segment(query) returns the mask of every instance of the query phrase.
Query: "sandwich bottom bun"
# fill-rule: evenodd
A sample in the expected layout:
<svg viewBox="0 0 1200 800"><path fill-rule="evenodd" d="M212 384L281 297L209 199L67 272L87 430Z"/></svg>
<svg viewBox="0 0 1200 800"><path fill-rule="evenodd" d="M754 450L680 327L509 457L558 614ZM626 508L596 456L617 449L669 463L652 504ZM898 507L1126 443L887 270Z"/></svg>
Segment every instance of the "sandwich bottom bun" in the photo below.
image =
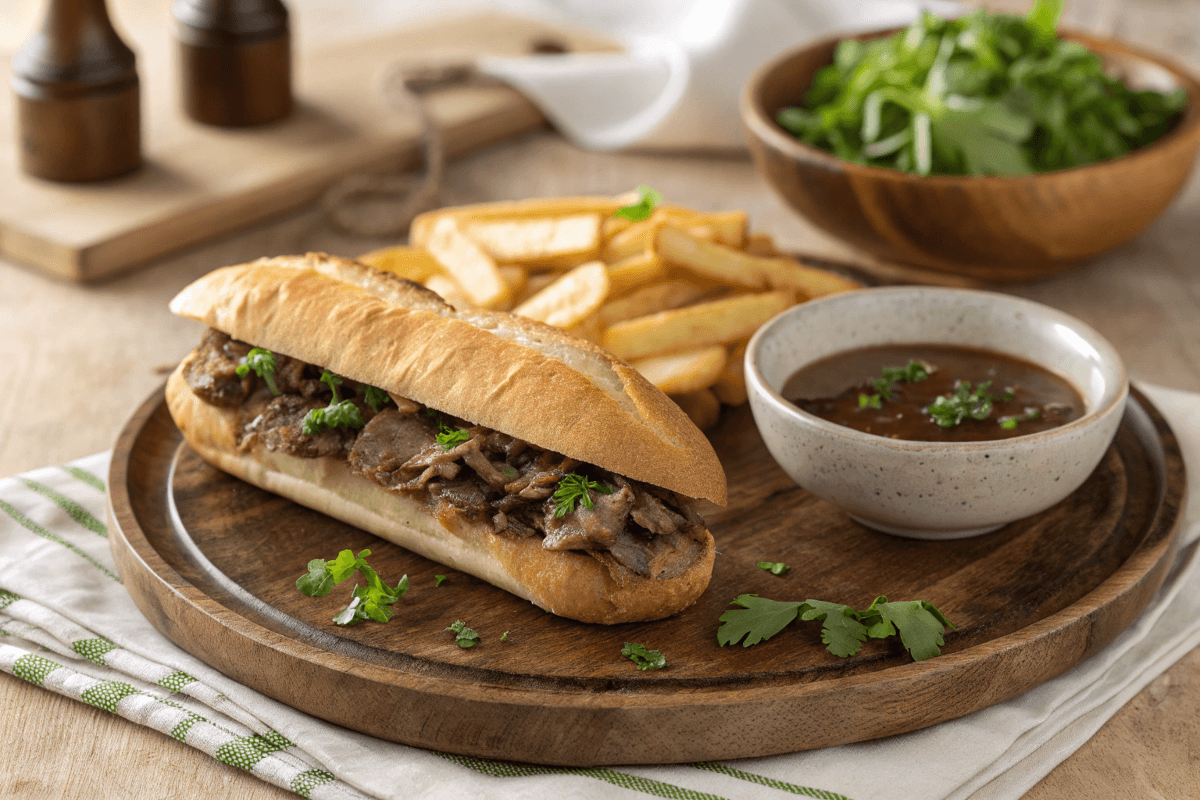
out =
<svg viewBox="0 0 1200 800"><path fill-rule="evenodd" d="M169 377L165 396L171 414L190 447L211 465L249 483L374 534L429 559L473 575L525 599L554 614L584 622L610 624L661 619L689 607L700 597L710 580L715 555L714 540L708 531L676 560L674 573L651 578L640 576L614 563L611 567L584 552L544 550L540 537L517 538L494 533L489 523L448 515L447 526L433 516L422 501L388 492L374 481L353 473L345 459L329 457L306 459L268 450L260 444L244 455L236 453L237 410L208 405L193 393L182 376L183 364Z"/></svg>

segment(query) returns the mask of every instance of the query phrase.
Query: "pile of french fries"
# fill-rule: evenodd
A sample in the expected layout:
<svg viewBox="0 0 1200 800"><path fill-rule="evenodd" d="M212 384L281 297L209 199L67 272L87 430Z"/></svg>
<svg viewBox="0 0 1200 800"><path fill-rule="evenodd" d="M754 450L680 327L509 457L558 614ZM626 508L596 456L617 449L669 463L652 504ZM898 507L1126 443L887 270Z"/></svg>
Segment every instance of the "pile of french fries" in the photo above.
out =
<svg viewBox="0 0 1200 800"><path fill-rule="evenodd" d="M637 196L539 199L444 208L417 216L410 229L410 247L389 247L359 256L361 261L408 278L435 291L455 307L506 310L562 328L597 343L629 363L674 400L703 431L717 424L722 403L736 407L747 401L742 360L748 340L761 324L790 306L818 296L861 287L856 282L835 273L807 266L777 251L769 235L750 234L745 211L707 213L672 205L657 205L646 219L632 222L613 213L638 200Z"/></svg>

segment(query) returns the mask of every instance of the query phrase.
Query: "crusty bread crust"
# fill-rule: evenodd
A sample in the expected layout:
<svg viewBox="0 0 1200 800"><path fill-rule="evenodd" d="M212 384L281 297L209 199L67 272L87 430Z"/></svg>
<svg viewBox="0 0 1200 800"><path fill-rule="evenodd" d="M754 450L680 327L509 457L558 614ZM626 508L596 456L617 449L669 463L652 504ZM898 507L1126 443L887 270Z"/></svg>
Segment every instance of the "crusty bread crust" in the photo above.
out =
<svg viewBox="0 0 1200 800"><path fill-rule="evenodd" d="M214 271L186 287L171 303L171 311L203 322L239 340L305 361L400 395L446 413L637 480L725 505L726 477L710 443L677 405L630 367L596 345L541 323L499 312L454 310L429 290L359 263L321 254L264 259Z"/></svg>
<svg viewBox="0 0 1200 800"><path fill-rule="evenodd" d="M647 579L616 566L617 579L604 564L583 553L544 550L540 537L514 538L495 534L487 524L457 518L450 520L453 527L444 526L416 500L387 492L372 480L352 473L346 460L328 457L304 459L266 450L261 444L245 455L236 454L237 410L208 405L191 391L182 375L187 359L167 380L166 398L170 412L191 448L212 465L252 484L370 532L425 557L476 576L521 597L556 615L591 623L612 624L659 619L676 613L693 604L708 586L715 554L714 540L706 530L690 552L682 553L673 575Z"/></svg>

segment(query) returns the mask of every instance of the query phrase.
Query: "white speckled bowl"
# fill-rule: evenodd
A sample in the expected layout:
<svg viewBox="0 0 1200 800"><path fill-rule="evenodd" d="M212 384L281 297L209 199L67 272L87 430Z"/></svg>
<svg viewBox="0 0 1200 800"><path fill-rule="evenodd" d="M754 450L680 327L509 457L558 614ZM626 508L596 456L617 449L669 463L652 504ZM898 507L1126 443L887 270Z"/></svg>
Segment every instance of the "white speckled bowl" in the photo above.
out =
<svg viewBox="0 0 1200 800"><path fill-rule="evenodd" d="M842 508L861 523L884 532L921 539L953 539L981 534L1049 508L1077 489L1092 472L1110 444L1121 419L1128 392L1126 371L1115 349L1091 327L1061 312L1029 301L995 293L923 287L857 290L798 305L767 322L751 339L746 354L746 379L752 413L769 451L782 468L803 488ZM780 391L789 376L805 365L835 353L864 347L905 343L959 345L987 349L1029 360L1065 378L1084 398L1084 417L1049 431L989 442L952 443L893 440L840 426L807 413L781 398Z"/></svg>

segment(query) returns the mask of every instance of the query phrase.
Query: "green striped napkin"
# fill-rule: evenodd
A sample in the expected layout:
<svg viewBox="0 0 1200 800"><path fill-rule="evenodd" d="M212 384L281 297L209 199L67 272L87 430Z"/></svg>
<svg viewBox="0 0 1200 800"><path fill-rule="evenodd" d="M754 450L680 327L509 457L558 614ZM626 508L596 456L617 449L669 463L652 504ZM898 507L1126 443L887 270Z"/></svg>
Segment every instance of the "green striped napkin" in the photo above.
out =
<svg viewBox="0 0 1200 800"><path fill-rule="evenodd" d="M1088 738L1142 687L1200 642L1200 560L1189 560L1141 618L1105 650L1059 677L1012 700L952 722L889 739L784 756L735 762L646 767L567 769L499 762L425 751L367 737L304 715L227 678L166 640L141 616L120 583L108 547L103 494L109 454L99 454L63 467L48 468L0 481L0 671L156 730L271 783L310 798L529 797L610 798L626 797L776 799L796 796L834 800L1017 798ZM1191 464L1200 464L1200 396L1149 387L1145 389L1171 422ZM1200 535L1200 468L1192 472L1189 541Z"/></svg>

